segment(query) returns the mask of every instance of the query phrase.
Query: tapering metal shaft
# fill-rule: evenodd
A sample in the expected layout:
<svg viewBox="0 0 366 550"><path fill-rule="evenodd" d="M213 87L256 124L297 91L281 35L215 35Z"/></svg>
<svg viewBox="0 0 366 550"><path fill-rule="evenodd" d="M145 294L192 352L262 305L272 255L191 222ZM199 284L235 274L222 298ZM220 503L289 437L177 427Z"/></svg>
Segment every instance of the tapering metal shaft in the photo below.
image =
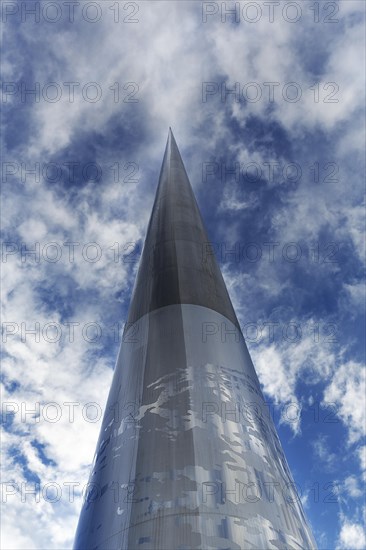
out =
<svg viewBox="0 0 366 550"><path fill-rule="evenodd" d="M116 367L90 479L90 492L83 507L75 542L76 550L111 550L256 549L315 549L315 543L307 523L273 423L262 395L259 383L219 268L213 253L173 134L170 130L157 191L129 311L129 315Z"/></svg>

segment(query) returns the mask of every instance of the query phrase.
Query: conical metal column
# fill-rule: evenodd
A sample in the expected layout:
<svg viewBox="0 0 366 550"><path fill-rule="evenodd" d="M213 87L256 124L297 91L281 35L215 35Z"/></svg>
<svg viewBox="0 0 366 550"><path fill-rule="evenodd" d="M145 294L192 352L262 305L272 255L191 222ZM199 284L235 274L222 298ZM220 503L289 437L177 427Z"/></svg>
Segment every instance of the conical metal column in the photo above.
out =
<svg viewBox="0 0 366 550"><path fill-rule="evenodd" d="M113 550L256 549L315 549L316 545L308 525L274 426L262 395L258 380L218 265L211 248L174 136L170 129L157 191L112 384L89 483L90 490L82 509L74 546L76 550Z"/></svg>

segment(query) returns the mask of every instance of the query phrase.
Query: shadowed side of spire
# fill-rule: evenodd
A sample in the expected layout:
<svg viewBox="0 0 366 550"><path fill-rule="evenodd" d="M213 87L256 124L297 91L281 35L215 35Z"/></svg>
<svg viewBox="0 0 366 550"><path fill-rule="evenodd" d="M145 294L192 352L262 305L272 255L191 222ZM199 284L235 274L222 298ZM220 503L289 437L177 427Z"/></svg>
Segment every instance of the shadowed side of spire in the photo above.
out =
<svg viewBox="0 0 366 550"><path fill-rule="evenodd" d="M145 243L130 305L128 323L133 323L145 314L162 307L174 304L191 304L203 306L219 312L238 326L238 322L216 259L209 244L209 240L179 151L171 129L170 128L154 204L148 227Z"/></svg>

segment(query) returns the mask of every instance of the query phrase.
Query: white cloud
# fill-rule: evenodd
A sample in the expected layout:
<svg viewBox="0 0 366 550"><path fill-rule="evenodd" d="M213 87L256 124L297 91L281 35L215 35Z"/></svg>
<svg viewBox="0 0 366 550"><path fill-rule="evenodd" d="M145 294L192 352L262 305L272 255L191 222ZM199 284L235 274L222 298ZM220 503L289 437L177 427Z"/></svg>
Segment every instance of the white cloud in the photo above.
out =
<svg viewBox="0 0 366 550"><path fill-rule="evenodd" d="M324 402L333 403L337 406L337 413L347 427L349 434L349 442L353 443L357 441L365 435L366 425L366 412L365 401L366 389L365 385L366 375L366 371L363 365L353 361L349 361L339 367L334 374L331 382L326 388L324 392Z"/></svg>
<svg viewBox="0 0 366 550"><path fill-rule="evenodd" d="M365 531L363 525L359 523L354 523L346 519L343 523L341 529L339 536L339 542L336 550L364 550L366 546L366 540Z"/></svg>
<svg viewBox="0 0 366 550"><path fill-rule="evenodd" d="M283 335L283 329L276 333L281 335L270 345L265 341L257 346L250 346L254 364L265 393L271 397L278 404L285 405L282 410L286 412L282 417L282 422L288 423L295 433L299 433L301 428L301 410L302 406L301 399L297 396L296 387L299 380L310 379L313 384L327 380L334 371L337 359L331 346L324 347L315 342L308 329L313 323L301 323L292 319L291 324L302 328L302 335L297 342L289 342ZM287 322L284 326L286 330L291 325ZM290 412L289 405L292 404L294 411ZM296 409L297 414L293 414Z"/></svg>
<svg viewBox="0 0 366 550"><path fill-rule="evenodd" d="M321 435L312 442L313 449L316 459L320 461L323 467L326 468L326 471L334 471L335 466L337 463L337 455L331 452L330 450L327 436Z"/></svg>
<svg viewBox="0 0 366 550"><path fill-rule="evenodd" d="M366 302L366 290L364 282L358 282L354 284L344 284L345 288L350 296L351 302L353 306L361 311L365 310L364 309L364 305Z"/></svg>
<svg viewBox="0 0 366 550"><path fill-rule="evenodd" d="M366 445L363 445L358 448L357 453L360 461L361 469L364 471L366 471Z"/></svg>
<svg viewBox="0 0 366 550"><path fill-rule="evenodd" d="M358 498L364 495L362 488L360 487L358 479L353 475L352 475L350 476L349 476L345 479L344 484L345 490L350 497L354 498Z"/></svg>

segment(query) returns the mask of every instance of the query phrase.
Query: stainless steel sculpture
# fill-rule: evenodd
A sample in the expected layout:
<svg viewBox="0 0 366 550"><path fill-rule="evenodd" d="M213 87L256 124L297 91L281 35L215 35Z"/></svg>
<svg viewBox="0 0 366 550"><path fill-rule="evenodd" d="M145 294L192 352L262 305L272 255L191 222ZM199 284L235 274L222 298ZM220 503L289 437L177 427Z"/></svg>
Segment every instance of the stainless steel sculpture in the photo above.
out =
<svg viewBox="0 0 366 550"><path fill-rule="evenodd" d="M89 491L81 514L74 547L78 550L112 550L257 549L315 549L316 545L303 513L276 431L262 395L259 383L218 265L213 254L176 142L170 130L156 195L123 338L89 483Z"/></svg>

